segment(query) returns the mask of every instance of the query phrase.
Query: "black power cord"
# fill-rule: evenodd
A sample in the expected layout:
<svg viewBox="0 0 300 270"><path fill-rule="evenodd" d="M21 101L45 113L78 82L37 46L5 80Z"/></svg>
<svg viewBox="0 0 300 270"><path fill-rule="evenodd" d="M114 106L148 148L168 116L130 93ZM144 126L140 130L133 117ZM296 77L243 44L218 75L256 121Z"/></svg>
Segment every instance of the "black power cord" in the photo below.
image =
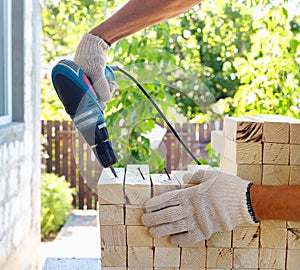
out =
<svg viewBox="0 0 300 270"><path fill-rule="evenodd" d="M115 71L119 71L125 75L134 82L143 93L148 99L156 109L165 122L168 126L177 139L184 148L194 160L198 165L201 165L200 161L197 159L191 151L190 149L181 138L177 132L170 123L164 114L160 109L156 103L150 95L143 87L138 81L137 79L136 79L126 71L123 69L117 66L109 66Z"/></svg>

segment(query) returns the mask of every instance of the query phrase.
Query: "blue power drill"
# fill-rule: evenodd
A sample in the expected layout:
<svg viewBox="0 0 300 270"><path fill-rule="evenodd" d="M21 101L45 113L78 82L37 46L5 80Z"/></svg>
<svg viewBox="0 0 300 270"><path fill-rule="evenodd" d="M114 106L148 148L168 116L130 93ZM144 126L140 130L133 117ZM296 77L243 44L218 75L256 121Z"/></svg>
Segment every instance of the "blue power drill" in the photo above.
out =
<svg viewBox="0 0 300 270"><path fill-rule="evenodd" d="M99 100L92 86L91 82L82 69L77 66L73 61L67 60L62 60L52 69L52 82L57 94L76 127L86 141L91 147L97 159L103 167L110 167L115 177L117 176L113 166L117 161L117 158L111 142L109 136L104 117L104 114L100 106ZM108 80L115 80L115 75L111 67L107 66L105 70L105 75Z"/></svg>

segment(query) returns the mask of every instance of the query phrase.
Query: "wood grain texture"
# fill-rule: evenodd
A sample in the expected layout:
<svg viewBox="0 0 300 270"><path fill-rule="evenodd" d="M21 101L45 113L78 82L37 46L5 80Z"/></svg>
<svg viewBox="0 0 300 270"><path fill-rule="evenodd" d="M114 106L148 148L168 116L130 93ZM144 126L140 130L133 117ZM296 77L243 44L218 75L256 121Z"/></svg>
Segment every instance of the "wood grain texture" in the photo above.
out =
<svg viewBox="0 0 300 270"><path fill-rule="evenodd" d="M241 177L241 178L252 182L256 184L261 184L262 182L262 164L238 164L222 156L220 158L220 170Z"/></svg>
<svg viewBox="0 0 300 270"><path fill-rule="evenodd" d="M144 226L126 226L127 234L127 246L138 247L152 247L153 245L153 239L149 232L149 228Z"/></svg>
<svg viewBox="0 0 300 270"><path fill-rule="evenodd" d="M232 268L233 258L233 249L231 248L207 248L207 268Z"/></svg>
<svg viewBox="0 0 300 270"><path fill-rule="evenodd" d="M300 144L300 120L298 119L293 119L290 124L290 143L293 144Z"/></svg>
<svg viewBox="0 0 300 270"><path fill-rule="evenodd" d="M153 258L154 260L153 249L150 247L128 247L128 267L133 268L141 269L142 268L153 267Z"/></svg>
<svg viewBox="0 0 300 270"><path fill-rule="evenodd" d="M262 184L265 185L288 185L290 181L290 166L288 165L263 165Z"/></svg>
<svg viewBox="0 0 300 270"><path fill-rule="evenodd" d="M243 269L252 268L258 268L258 259L259 249L253 249L255 248L250 249L246 248L235 248L234 251L233 265L234 269L238 269L245 268Z"/></svg>
<svg viewBox="0 0 300 270"><path fill-rule="evenodd" d="M182 248L181 251L181 267L190 268L205 268L206 264L206 249L204 248Z"/></svg>
<svg viewBox="0 0 300 270"><path fill-rule="evenodd" d="M101 247L101 266L104 267L126 267L127 255L126 246L104 246L106 247Z"/></svg>
<svg viewBox="0 0 300 270"><path fill-rule="evenodd" d="M287 250L287 270L297 270L299 269L300 261L300 250Z"/></svg>
<svg viewBox="0 0 300 270"><path fill-rule="evenodd" d="M286 228L287 224L287 222L286 221L278 220L263 220L259 222L261 230L262 228L266 229L271 228Z"/></svg>
<svg viewBox="0 0 300 270"><path fill-rule="evenodd" d="M240 142L260 142L262 139L263 129L263 125L262 121L258 120L254 120L246 117L244 118L225 117L224 120L224 136L229 139L233 141Z"/></svg>
<svg viewBox="0 0 300 270"><path fill-rule="evenodd" d="M260 115L253 117L249 117L252 119L256 121L263 121L263 134L262 139L264 142L277 143L282 143L286 144L289 143L290 133L290 125L289 120L285 117L284 117L277 115Z"/></svg>
<svg viewBox="0 0 300 270"><path fill-rule="evenodd" d="M260 235L260 244L261 248L271 248L282 249L286 249L287 229L285 228L279 228L263 227L265 228L261 228Z"/></svg>
<svg viewBox="0 0 300 270"><path fill-rule="evenodd" d="M114 177L114 176L109 168L104 168L101 174L100 178L98 182L98 193L99 203L102 204L124 204L125 200L124 196L123 189L125 170L124 168L115 168L118 177Z"/></svg>
<svg viewBox="0 0 300 270"><path fill-rule="evenodd" d="M141 222L141 217L144 212L142 200L138 200L138 204L114 205L106 204L108 200L101 200L99 207L99 212L101 239L101 251L103 258L103 269L109 269L116 270L121 269L142 270L155 269L159 270L226 269L236 269L240 270L247 269L298 269L300 262L298 258L300 254L300 222L272 221L263 221L255 225L241 224L232 231L214 234L210 239L195 244L178 246L170 244L170 237L160 238L152 238L148 228L143 226ZM261 184L299 184L300 165L291 165L239 164L231 160L225 159L221 167L226 165L225 171L238 175L244 179L252 177L262 179ZM165 174L149 174L150 185L147 185L147 197L150 193L155 196L168 191L189 186L183 180L183 174L191 173L200 168L206 168L196 165L189 165L187 171L172 171L170 181ZM135 174L128 174L132 178L129 182L141 181L139 171ZM135 191L145 198L144 190L136 189ZM123 192L126 186L120 182ZM107 185L111 185L110 181Z"/></svg>
<svg viewBox="0 0 300 270"><path fill-rule="evenodd" d="M160 268L169 267L180 267L180 248L170 248L160 247L156 247L154 251L154 267Z"/></svg>
<svg viewBox="0 0 300 270"><path fill-rule="evenodd" d="M100 225L100 229L101 235L100 233L101 242L101 246L126 246L126 229L125 225L113 225L115 226L107 225L102 225L101 227Z"/></svg>
<svg viewBox="0 0 300 270"><path fill-rule="evenodd" d="M145 211L143 207L144 206L136 205L125 205L125 224L128 225L143 225L142 222L142 216Z"/></svg>
<svg viewBox="0 0 300 270"><path fill-rule="evenodd" d="M290 229L300 229L300 222L292 221L287 221L287 228Z"/></svg>
<svg viewBox="0 0 300 270"><path fill-rule="evenodd" d="M300 250L300 228L296 229L297 228L290 228L292 229L288 229L287 233L288 237L288 241L287 248L290 249L296 249Z"/></svg>
<svg viewBox="0 0 300 270"><path fill-rule="evenodd" d="M284 249L267 249L263 248L259 250L259 268L262 269L286 269L286 250Z"/></svg>
<svg viewBox="0 0 300 270"><path fill-rule="evenodd" d="M300 165L300 144L298 145L294 144L290 144L290 164L293 165Z"/></svg>
<svg viewBox="0 0 300 270"><path fill-rule="evenodd" d="M289 184L292 185L300 185L300 166L295 166L291 165L290 168L290 179Z"/></svg>
<svg viewBox="0 0 300 270"><path fill-rule="evenodd" d="M233 231L233 247L236 248L258 248L259 246L259 227L236 227Z"/></svg>
<svg viewBox="0 0 300 270"><path fill-rule="evenodd" d="M100 225L123 225L124 223L124 210L123 205L99 205L99 219Z"/></svg>
<svg viewBox="0 0 300 270"><path fill-rule="evenodd" d="M263 146L263 164L270 164L283 165L287 165L289 164L290 154L290 148L289 144L269 143L264 143Z"/></svg>
<svg viewBox="0 0 300 270"><path fill-rule="evenodd" d="M125 199L127 204L143 205L148 200L151 198L151 183L150 178L149 169L148 165L142 164L129 164L126 169L125 184ZM140 170L142 172L142 176L140 172Z"/></svg>
<svg viewBox="0 0 300 270"><path fill-rule="evenodd" d="M214 143L213 141L212 143L212 147L213 149L224 157L228 159L237 164L261 164L262 162L262 143L260 142L247 142L249 143L241 142L235 142L230 140L226 138L221 139L221 136L218 135L218 142ZM219 142L222 141L222 143ZM219 133L214 133L217 134Z"/></svg>
<svg viewBox="0 0 300 270"><path fill-rule="evenodd" d="M157 196L166 192L178 189L180 188L180 185L176 178L171 174L170 175L170 180L166 174L152 174L150 175L152 182L152 184L153 196Z"/></svg>

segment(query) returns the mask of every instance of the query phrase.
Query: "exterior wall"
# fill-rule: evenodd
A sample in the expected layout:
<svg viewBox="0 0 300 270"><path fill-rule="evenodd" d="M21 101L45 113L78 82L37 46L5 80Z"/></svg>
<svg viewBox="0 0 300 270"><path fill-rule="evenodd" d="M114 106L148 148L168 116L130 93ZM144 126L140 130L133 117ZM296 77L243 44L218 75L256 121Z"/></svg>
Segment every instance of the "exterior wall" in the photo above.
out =
<svg viewBox="0 0 300 270"><path fill-rule="evenodd" d="M40 119L39 115L40 101L39 68L40 56L39 52L40 42L40 29L41 25L39 0L12 0L13 14L12 18L13 40L12 52L13 64L13 122L5 126L0 126L0 270L21 270L38 269L38 252L40 237ZM19 24L20 28L16 28Z"/></svg>

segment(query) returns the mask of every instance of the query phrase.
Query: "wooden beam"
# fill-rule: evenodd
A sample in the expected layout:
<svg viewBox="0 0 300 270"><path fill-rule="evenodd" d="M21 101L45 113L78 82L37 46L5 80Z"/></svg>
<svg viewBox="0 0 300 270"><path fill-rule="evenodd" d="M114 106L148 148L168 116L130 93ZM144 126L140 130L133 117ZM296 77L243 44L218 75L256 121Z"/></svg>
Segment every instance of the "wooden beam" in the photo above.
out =
<svg viewBox="0 0 300 270"><path fill-rule="evenodd" d="M124 210L123 205L99 205L99 219L100 225L124 225Z"/></svg>
<svg viewBox="0 0 300 270"><path fill-rule="evenodd" d="M104 267L126 267L127 255L126 246L104 246L106 247L101 247L101 266Z"/></svg>
<svg viewBox="0 0 300 270"><path fill-rule="evenodd" d="M300 229L300 222L292 221L287 221L287 225L286 225L288 229Z"/></svg>
<svg viewBox="0 0 300 270"><path fill-rule="evenodd" d="M223 155L225 151L225 137L223 131L212 131L211 136L211 146L212 148L215 152L220 154Z"/></svg>
<svg viewBox="0 0 300 270"><path fill-rule="evenodd" d="M179 269L186 268L205 268L206 264L206 249L204 248L182 248L181 251L181 268Z"/></svg>
<svg viewBox="0 0 300 270"><path fill-rule="evenodd" d="M293 144L300 144L300 120L298 119L293 119L290 123L290 143Z"/></svg>
<svg viewBox="0 0 300 270"><path fill-rule="evenodd" d="M258 259L259 249L251 248L253 249L243 248L235 248L234 251L233 265L234 269L238 269L245 268L243 269L252 268L258 268Z"/></svg>
<svg viewBox="0 0 300 270"><path fill-rule="evenodd" d="M286 269L286 250L284 249L275 249L273 248L269 249L261 248L259 251L259 268L262 269Z"/></svg>
<svg viewBox="0 0 300 270"><path fill-rule="evenodd" d="M286 269L299 269L300 261L300 250L293 250L289 249L288 251L287 249L287 265Z"/></svg>
<svg viewBox="0 0 300 270"><path fill-rule="evenodd" d="M231 248L207 248L207 268L215 268L217 269L222 268L220 269L227 268L232 268L233 260L233 249Z"/></svg>
<svg viewBox="0 0 300 270"><path fill-rule="evenodd" d="M101 226L100 227L100 231L101 245L102 247L107 246L126 246L126 229L125 225L103 225Z"/></svg>
<svg viewBox="0 0 300 270"><path fill-rule="evenodd" d="M263 164L270 164L283 165L287 165L289 164L290 156L290 148L289 144L269 143L264 143L263 146Z"/></svg>
<svg viewBox="0 0 300 270"><path fill-rule="evenodd" d="M179 268L180 266L180 248L159 247L156 247L154 253L154 267L161 268L162 268L169 267L167 268L174 267Z"/></svg>
<svg viewBox="0 0 300 270"><path fill-rule="evenodd" d="M153 268L153 260L154 258L153 251L152 247L128 247L128 267L133 268L140 269L145 268L149 268L147 267Z"/></svg>
<svg viewBox="0 0 300 270"><path fill-rule="evenodd" d="M144 226L126 226L127 234L127 246L136 247L152 247L153 245L153 239L149 232L149 228Z"/></svg>
<svg viewBox="0 0 300 270"><path fill-rule="evenodd" d="M261 184L262 182L262 165L260 164L239 164L235 163L228 159L222 156L220 158L220 170L240 177L243 179L254 182L256 184Z"/></svg>
<svg viewBox="0 0 300 270"><path fill-rule="evenodd" d="M126 169L125 184L125 199L127 204L144 205L151 197L151 183L150 178L149 169L148 165L140 164L129 164Z"/></svg>
<svg viewBox="0 0 300 270"><path fill-rule="evenodd" d="M289 249L298 249L299 251L299 256L300 254L300 229L292 228L290 229L288 229L287 234L288 238L288 242L287 247Z"/></svg>
<svg viewBox="0 0 300 270"><path fill-rule="evenodd" d="M259 227L255 227L249 226L251 227L236 227L233 231L233 247L236 248L258 248L259 246Z"/></svg>
<svg viewBox="0 0 300 270"><path fill-rule="evenodd" d="M276 228L268 227L270 228L262 227L260 231L260 244L261 248L271 248L282 249L286 249L287 229L285 228Z"/></svg>
<svg viewBox="0 0 300 270"><path fill-rule="evenodd" d="M276 115L258 115L260 116L250 117L250 118L256 121L263 121L263 134L262 139L264 142L277 143L282 143L286 144L289 143L290 131L290 124L287 118Z"/></svg>
<svg viewBox="0 0 300 270"><path fill-rule="evenodd" d="M292 185L300 185L300 166L295 165L291 165L293 166L290 166L290 179L289 184Z"/></svg>
<svg viewBox="0 0 300 270"><path fill-rule="evenodd" d="M287 222L286 221L278 220L263 220L259 222L261 230L262 228L266 229L271 228L286 228L287 224Z"/></svg>
<svg viewBox="0 0 300 270"><path fill-rule="evenodd" d="M99 203L102 204L124 204L125 202L123 191L124 178L125 170L124 168L115 168L118 177L114 177L114 176L109 168L104 168L101 174L98 184L98 193Z"/></svg>
<svg viewBox="0 0 300 270"><path fill-rule="evenodd" d="M298 145L294 144L290 144L290 164L293 165L300 165L300 144Z"/></svg>
<svg viewBox="0 0 300 270"><path fill-rule="evenodd" d="M238 142L259 142L262 140L263 128L263 124L261 120L255 120L245 117L246 118L225 117L224 120L224 126L223 124L224 132L224 136L230 140Z"/></svg>
<svg viewBox="0 0 300 270"><path fill-rule="evenodd" d="M290 170L290 166L288 165L263 165L262 184L265 185L288 185L290 181L290 174L289 176Z"/></svg>
<svg viewBox="0 0 300 270"><path fill-rule="evenodd" d="M143 215L145 211L143 206L137 205L126 205L125 208L125 224L128 225L139 225L137 226L143 225L142 222L142 215Z"/></svg>
<svg viewBox="0 0 300 270"><path fill-rule="evenodd" d="M237 164L262 164L262 142L235 142L228 139L221 135L220 132L213 132L212 143L212 148L219 154Z"/></svg>
<svg viewBox="0 0 300 270"><path fill-rule="evenodd" d="M152 174L150 175L152 182L152 184L153 196L157 196L166 192L178 189L180 189L180 185L176 178L171 174L169 174L170 178L170 180L166 174Z"/></svg>

